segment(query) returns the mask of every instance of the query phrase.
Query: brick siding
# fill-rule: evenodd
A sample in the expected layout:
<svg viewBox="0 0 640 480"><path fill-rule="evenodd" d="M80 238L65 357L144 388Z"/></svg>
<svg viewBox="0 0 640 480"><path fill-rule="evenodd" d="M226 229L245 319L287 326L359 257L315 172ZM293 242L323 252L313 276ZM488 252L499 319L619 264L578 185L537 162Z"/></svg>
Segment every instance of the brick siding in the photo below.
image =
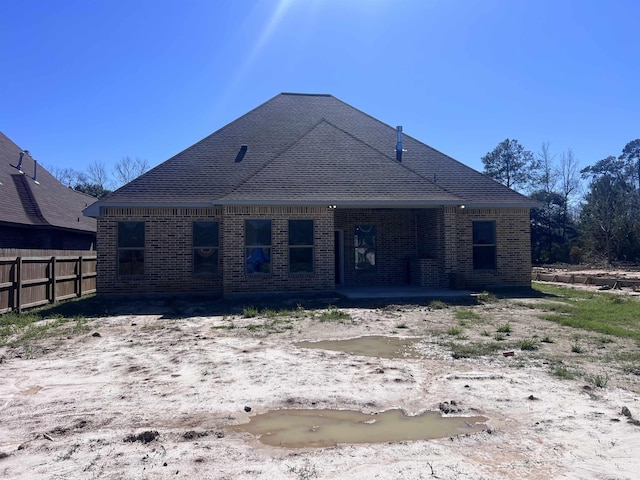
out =
<svg viewBox="0 0 640 480"><path fill-rule="evenodd" d="M345 284L350 285L367 285L408 284L410 280L409 261L417 256L417 209L336 209L335 214L335 228L344 231L344 262ZM355 270L355 230L357 225L376 225L376 263L375 268L364 270Z"/></svg>
<svg viewBox="0 0 640 480"><path fill-rule="evenodd" d="M423 209L329 209L325 207L281 206L227 206L212 208L104 208L98 222L98 276L97 287L99 293L151 293L184 292L222 294L261 292L331 290L335 282L334 230L342 230L344 234L344 276L346 285L398 285L411 283L427 286L449 287L454 278L457 287L479 289L498 285L529 286L531 269L529 210L521 208L503 209L478 209L451 207ZM143 277L117 277L117 231L119 221L145 221L145 271ZM219 221L219 274L212 277L193 277L192 225L194 221ZM246 271L245 256L245 220L272 220L271 274L251 274ZM314 273L288 273L288 219L314 219ZM497 266L495 270L473 270L472 225L473 220L490 220L496 222L496 244ZM356 270L354 237L356 225L376 225L376 266L370 270Z"/></svg>
<svg viewBox="0 0 640 480"><path fill-rule="evenodd" d="M483 209L467 208L456 210L455 215L455 228L457 239L457 249L456 263L450 265L449 273L462 275L467 288L480 289L497 286L531 286L531 256L530 223L529 209L521 208L507 208L501 209L489 208ZM483 220L495 221L497 269L493 270L473 270L473 241L472 222Z"/></svg>

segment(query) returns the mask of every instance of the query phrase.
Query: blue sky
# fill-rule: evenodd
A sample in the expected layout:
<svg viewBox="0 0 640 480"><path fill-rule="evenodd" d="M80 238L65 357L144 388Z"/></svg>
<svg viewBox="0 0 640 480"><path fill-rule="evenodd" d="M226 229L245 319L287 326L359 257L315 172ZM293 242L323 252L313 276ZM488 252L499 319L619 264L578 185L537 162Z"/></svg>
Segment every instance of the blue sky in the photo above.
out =
<svg viewBox="0 0 640 480"><path fill-rule="evenodd" d="M506 138L515 138L530 151L539 152L542 142L549 142L554 154L571 148L583 167L609 155L619 155L627 142L640 137L640 2L631 0L210 0L26 0L22 2L4 1L0 11L0 130L47 167L83 169L96 160L110 167L125 156L142 158L155 166L280 92L329 93L392 126L403 125L404 132L480 171L481 157Z"/></svg>

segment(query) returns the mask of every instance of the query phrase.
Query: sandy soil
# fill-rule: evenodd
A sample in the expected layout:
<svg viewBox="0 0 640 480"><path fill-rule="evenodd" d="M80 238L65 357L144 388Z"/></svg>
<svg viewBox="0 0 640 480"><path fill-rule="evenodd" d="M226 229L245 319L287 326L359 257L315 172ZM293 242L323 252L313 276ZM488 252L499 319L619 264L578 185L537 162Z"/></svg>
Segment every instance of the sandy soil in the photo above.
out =
<svg viewBox="0 0 640 480"><path fill-rule="evenodd" d="M308 311L290 320L212 315L212 305L187 307L179 317L159 303L152 314L114 312L108 317L91 319L88 332L69 338L53 338L35 348L0 349L0 477L10 479L124 479L292 479L553 479L638 479L640 474L640 428L621 412L640 417L640 369L622 368L605 360L610 353L638 350L636 344L578 332L538 319L535 299L509 299L472 308L482 318L461 323L453 317L457 308L433 309L425 305L390 306L383 308L341 308L352 317L342 322L313 319ZM250 416L270 409L291 408L354 409L369 412L400 408L412 416L453 399L461 410L453 415L484 415L490 419L484 432L436 440L291 449L266 446L250 434L231 431L228 426L249 421ZM351 338L366 335L423 336L423 359L386 359L295 347L296 341ZM512 331L504 344L522 338L551 336L555 343L541 343L538 351L515 351L515 356L503 356L501 351L482 357L453 359L449 342L483 342L507 321ZM581 373L574 379L565 379L549 374L558 364ZM460 326L466 339L454 339L445 332L453 325ZM606 388L598 388L588 380L594 374L608 379ZM586 352L571 355L571 344L579 340Z"/></svg>

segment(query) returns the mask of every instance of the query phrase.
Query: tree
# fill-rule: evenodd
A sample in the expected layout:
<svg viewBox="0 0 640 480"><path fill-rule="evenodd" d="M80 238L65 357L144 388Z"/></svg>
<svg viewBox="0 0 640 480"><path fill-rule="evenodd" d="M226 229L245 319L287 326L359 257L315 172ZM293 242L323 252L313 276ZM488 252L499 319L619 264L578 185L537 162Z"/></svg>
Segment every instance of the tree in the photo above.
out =
<svg viewBox="0 0 640 480"><path fill-rule="evenodd" d="M630 175L634 180L634 184L640 192L640 138L627 143L618 159L624 162Z"/></svg>
<svg viewBox="0 0 640 480"><path fill-rule="evenodd" d="M75 190L90 195L99 199L103 198L112 192L100 184L88 182L77 183L73 188Z"/></svg>
<svg viewBox="0 0 640 480"><path fill-rule="evenodd" d="M532 185L535 180L535 172L539 170L538 162L530 151L525 150L523 146L519 144L517 140L506 139L493 150L481 158L484 165L484 173L499 182L510 188L527 191Z"/></svg>
<svg viewBox="0 0 640 480"><path fill-rule="evenodd" d="M86 181L83 183L96 185L102 187L103 190L107 188L111 182L104 163L96 160L87 167L85 177L86 175Z"/></svg>
<svg viewBox="0 0 640 480"><path fill-rule="evenodd" d="M82 173L75 170L71 168L64 168L52 167L47 169L59 182L66 186L70 188L74 185L79 182L84 181L84 177Z"/></svg>
<svg viewBox="0 0 640 480"><path fill-rule="evenodd" d="M119 185L123 185L131 181L144 173L148 170L149 166L147 161L137 157L134 159L128 156L121 159L115 166L113 172L116 181Z"/></svg>
<svg viewBox="0 0 640 480"><path fill-rule="evenodd" d="M559 193L540 190L531 194L532 198L542 203L542 207L531 210L531 228L532 260L534 264L547 263L566 262L569 258L569 247L564 234L566 230L563 217L564 207L564 198Z"/></svg>
<svg viewBox="0 0 640 480"><path fill-rule="evenodd" d="M538 183L541 190L545 192L553 192L556 186L558 175L558 173L554 166L555 155L550 152L550 146L549 142L543 142L541 146L541 150L537 155L537 161L539 165L541 175Z"/></svg>
<svg viewBox="0 0 640 480"><path fill-rule="evenodd" d="M596 252L602 254L608 263L617 259L635 259L638 253L638 246L632 235L633 226L630 216L632 203L628 200L632 197L633 187L625 173L624 162L613 156L598 161L595 165L584 168L581 172L584 178L591 177L589 188L580 216L580 222L584 242Z"/></svg>
<svg viewBox="0 0 640 480"><path fill-rule="evenodd" d="M578 194L580 186L580 179L578 169L578 161L574 156L572 149L568 149L560 154L560 162L558 170L559 185L560 193L563 198L563 210L562 214L563 222L563 237L568 241L568 230L571 225L571 217L570 212L573 196Z"/></svg>

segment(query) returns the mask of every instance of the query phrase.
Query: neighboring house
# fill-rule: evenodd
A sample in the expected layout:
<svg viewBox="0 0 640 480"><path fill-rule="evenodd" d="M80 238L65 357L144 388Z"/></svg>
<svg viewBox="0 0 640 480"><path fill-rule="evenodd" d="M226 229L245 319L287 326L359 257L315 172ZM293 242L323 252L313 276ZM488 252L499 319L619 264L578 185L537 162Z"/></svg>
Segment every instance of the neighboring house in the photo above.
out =
<svg viewBox="0 0 640 480"><path fill-rule="evenodd" d="M94 248L96 237L96 220L83 215L83 210L97 199L65 187L30 156L28 152L20 148L0 131L0 248L36 249L88 250Z"/></svg>
<svg viewBox="0 0 640 480"><path fill-rule="evenodd" d="M530 286L531 271L529 210L538 204L443 154L331 96L282 93L263 104L151 170L85 210L85 214L98 219L98 293L202 292L222 294L261 292L331 290L337 285L400 285L409 283L426 287L481 288L491 286Z"/></svg>

